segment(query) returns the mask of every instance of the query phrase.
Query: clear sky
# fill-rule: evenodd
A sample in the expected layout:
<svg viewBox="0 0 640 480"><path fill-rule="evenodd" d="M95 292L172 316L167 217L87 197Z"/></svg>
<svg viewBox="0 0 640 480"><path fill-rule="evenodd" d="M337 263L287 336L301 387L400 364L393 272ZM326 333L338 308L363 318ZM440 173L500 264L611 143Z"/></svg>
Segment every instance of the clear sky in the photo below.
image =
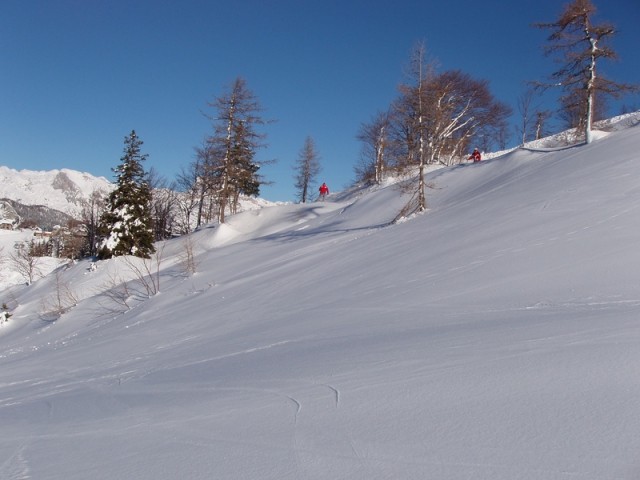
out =
<svg viewBox="0 0 640 480"><path fill-rule="evenodd" d="M314 138L323 168L319 181L326 181L333 190L341 190L353 180L353 166L358 160L361 146L355 138L360 126L394 99L413 45L424 40L430 56L439 62L441 70L460 69L479 79L488 79L494 97L514 107L528 80L544 80L557 66L541 52L548 32L531 27L531 23L555 21L566 2L562 0L423 0L417 1L323 0L1 0L0 5L0 164L17 169L45 170L69 168L113 179L111 168L119 163L126 135L135 128L149 157L146 164L170 179L193 160L193 150L212 129L202 112L236 77L242 76L264 108L263 117L277 121L265 127L268 147L260 151L258 159L277 159L261 173L275 185L263 187L261 196L271 200L294 200L293 165L307 136ZM612 43L621 61L601 63L601 70L615 81L640 83L640 61L638 33L640 22L640 0L593 0L599 11L595 22L610 20L619 30ZM625 98L624 105L640 109L638 96ZM610 114L619 114L620 105L614 105Z"/></svg>

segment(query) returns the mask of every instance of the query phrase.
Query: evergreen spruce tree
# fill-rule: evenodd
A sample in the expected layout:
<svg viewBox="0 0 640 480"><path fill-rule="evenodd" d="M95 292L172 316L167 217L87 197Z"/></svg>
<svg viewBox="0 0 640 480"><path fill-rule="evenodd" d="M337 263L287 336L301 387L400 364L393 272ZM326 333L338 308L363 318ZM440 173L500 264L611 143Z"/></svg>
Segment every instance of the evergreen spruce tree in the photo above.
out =
<svg viewBox="0 0 640 480"><path fill-rule="evenodd" d="M121 163L113 170L116 176L116 187L108 197L107 207L101 217L99 230L102 238L98 251L98 258L109 258L113 256L130 255L147 258L154 252L151 207L152 194L142 162L147 158L147 154L142 154L140 148L143 143L133 130L125 140L124 155L121 159Z"/></svg>

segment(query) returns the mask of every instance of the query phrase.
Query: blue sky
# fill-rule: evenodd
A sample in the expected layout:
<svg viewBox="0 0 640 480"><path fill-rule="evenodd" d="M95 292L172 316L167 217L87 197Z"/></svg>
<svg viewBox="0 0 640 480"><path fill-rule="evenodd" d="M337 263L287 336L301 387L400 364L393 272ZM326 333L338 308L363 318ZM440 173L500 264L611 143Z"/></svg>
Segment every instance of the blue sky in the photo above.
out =
<svg viewBox="0 0 640 480"><path fill-rule="evenodd" d="M460 69L488 82L494 97L514 107L528 80L543 80L556 66L541 53L548 33L531 27L532 23L556 20L565 0L474 0L373 2L369 0L257 0L243 1L191 0L3 0L0 4L0 164L17 169L46 170L68 168L113 178L111 170L122 156L124 137L134 128L144 143L143 152L150 155L145 168L153 167L170 180L193 159L193 150L212 129L204 114L207 102L222 94L235 77L243 77L264 108L263 117L277 121L265 128L268 147L259 151L259 159L276 159L277 164L264 167L263 174L275 185L263 187L261 196L270 200L294 200L293 165L307 135L314 138L323 168L319 181L326 181L333 190L341 190L353 180L353 166L359 159L360 145L355 137L361 124L388 106L395 96L413 45L422 40L442 70ZM640 3L636 0L594 0L599 12L596 21L609 20L620 30L613 42L621 61L602 63L601 70L615 81L640 83L640 60L637 30L640 20ZM625 98L624 104L640 109L638 96ZM610 113L619 114L619 104Z"/></svg>

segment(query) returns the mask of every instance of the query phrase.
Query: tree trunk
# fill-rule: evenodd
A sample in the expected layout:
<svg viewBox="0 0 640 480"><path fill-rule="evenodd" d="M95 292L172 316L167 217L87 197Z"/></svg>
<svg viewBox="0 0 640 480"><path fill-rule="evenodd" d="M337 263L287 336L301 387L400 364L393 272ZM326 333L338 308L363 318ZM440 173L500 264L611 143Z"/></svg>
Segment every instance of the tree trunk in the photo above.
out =
<svg viewBox="0 0 640 480"><path fill-rule="evenodd" d="M587 95L587 108L585 122L585 142L589 145L592 141L593 103L596 77L596 59L597 43L596 39L589 37L589 39L591 46L591 51L590 64L588 70L589 76L586 87ZM586 28L585 34L589 36L589 32Z"/></svg>

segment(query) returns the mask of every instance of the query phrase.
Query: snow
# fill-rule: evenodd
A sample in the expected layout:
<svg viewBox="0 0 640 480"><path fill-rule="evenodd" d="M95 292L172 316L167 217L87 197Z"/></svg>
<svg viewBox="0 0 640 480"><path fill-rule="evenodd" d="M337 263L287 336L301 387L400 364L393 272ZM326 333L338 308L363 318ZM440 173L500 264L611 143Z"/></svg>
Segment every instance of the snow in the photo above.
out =
<svg viewBox="0 0 640 480"><path fill-rule="evenodd" d="M77 217L82 209L82 201L89 198L94 191L109 192L112 188L112 184L103 177L95 177L87 173L66 169L46 171L16 170L0 165L0 198L9 198L26 205L44 205Z"/></svg>
<svg viewBox="0 0 640 480"><path fill-rule="evenodd" d="M392 184L330 195L327 202L269 207L232 216L224 226L203 228L191 235L198 272L186 276L181 266L187 245L185 238L166 242L162 255L158 293L148 296L125 259L78 263L26 286L15 286L0 293L13 315L0 330L0 478L7 479L457 479L637 479L640 474L640 417L638 413L640 354L640 248L640 186L637 159L640 142L636 122L597 136L592 144L567 148L520 149L486 160L429 172L428 211L396 224L391 222L410 197ZM78 304L54 322L43 320L43 305L62 285L73 291ZM103 292L130 278L126 307Z"/></svg>
<svg viewBox="0 0 640 480"><path fill-rule="evenodd" d="M34 231L29 229L9 230L0 229L0 304L8 302L2 291L13 285L24 284L27 280L16 269L11 256L15 249L15 244L27 243L34 239ZM66 261L62 259L47 257L37 258L35 265L36 277L46 276Z"/></svg>

